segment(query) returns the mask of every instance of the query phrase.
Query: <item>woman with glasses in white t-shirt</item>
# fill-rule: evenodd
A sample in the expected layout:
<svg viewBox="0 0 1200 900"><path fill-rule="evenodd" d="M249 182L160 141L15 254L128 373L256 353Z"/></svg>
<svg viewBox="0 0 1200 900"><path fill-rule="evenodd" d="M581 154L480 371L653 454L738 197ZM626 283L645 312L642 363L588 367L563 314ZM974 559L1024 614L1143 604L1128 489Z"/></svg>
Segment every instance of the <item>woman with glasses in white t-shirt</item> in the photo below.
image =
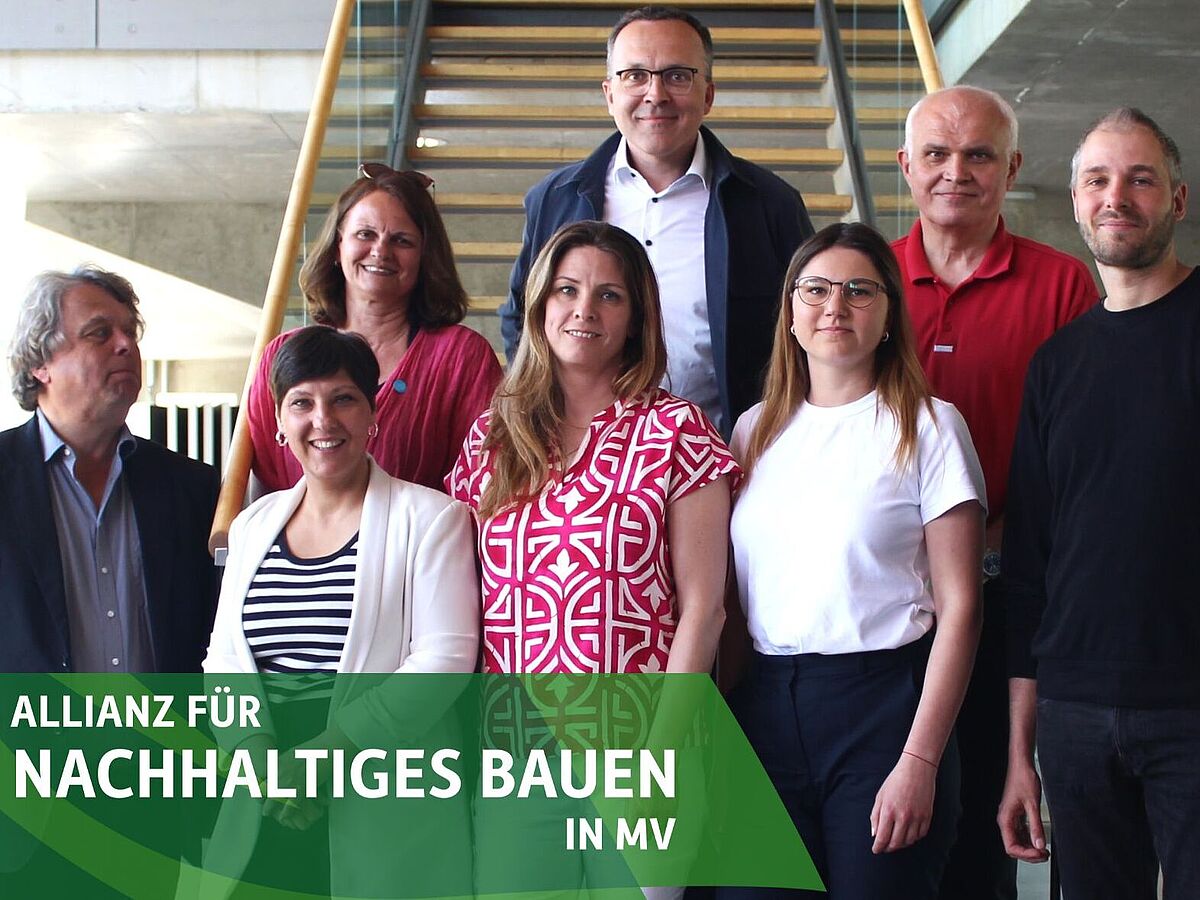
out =
<svg viewBox="0 0 1200 900"><path fill-rule="evenodd" d="M880 234L861 224L837 224L822 230L797 251L789 266L762 403L743 414L734 431L733 449L749 475L735 504L731 528L738 592L754 648L749 675L732 697L732 706L779 792L833 900L917 900L935 897L958 814L958 765L951 733L972 666L981 620L979 598L985 495L982 473L964 422L953 406L931 397L916 356L896 259ZM774 893L771 889L725 889L725 899Z"/></svg>

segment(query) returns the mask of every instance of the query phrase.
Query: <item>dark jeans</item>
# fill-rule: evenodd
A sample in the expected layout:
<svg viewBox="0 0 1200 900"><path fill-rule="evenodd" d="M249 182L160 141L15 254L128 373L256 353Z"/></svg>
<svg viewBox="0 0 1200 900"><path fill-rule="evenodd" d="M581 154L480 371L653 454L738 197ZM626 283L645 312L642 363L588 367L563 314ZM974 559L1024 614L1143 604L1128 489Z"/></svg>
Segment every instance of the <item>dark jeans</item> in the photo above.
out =
<svg viewBox="0 0 1200 900"><path fill-rule="evenodd" d="M958 813L958 757L952 740L946 749L938 776L932 824L928 835L909 848L893 853L873 855L869 818L877 792L897 762L908 735L920 695L930 642L928 637L898 650L824 656L814 654L786 657L753 656L751 673L731 698L731 705L784 803L833 900L921 900L934 897ZM720 888L719 900L760 900L767 897L820 898L826 894L763 888Z"/></svg>
<svg viewBox="0 0 1200 900"><path fill-rule="evenodd" d="M1154 900L1159 864L1163 869L1164 900L1194 900L1200 896L1200 709L1130 709L1044 699L1038 699L1037 740L1043 783L1052 821L1052 851L1058 860L1064 900Z"/></svg>
<svg viewBox="0 0 1200 900"><path fill-rule="evenodd" d="M966 696L955 726L961 765L961 813L956 841L950 852L939 891L939 900L1017 900L1016 862L1006 854L996 818L1006 776L1009 727L1008 692L1005 653L1005 626L997 579L983 586L984 614L982 634Z"/></svg>

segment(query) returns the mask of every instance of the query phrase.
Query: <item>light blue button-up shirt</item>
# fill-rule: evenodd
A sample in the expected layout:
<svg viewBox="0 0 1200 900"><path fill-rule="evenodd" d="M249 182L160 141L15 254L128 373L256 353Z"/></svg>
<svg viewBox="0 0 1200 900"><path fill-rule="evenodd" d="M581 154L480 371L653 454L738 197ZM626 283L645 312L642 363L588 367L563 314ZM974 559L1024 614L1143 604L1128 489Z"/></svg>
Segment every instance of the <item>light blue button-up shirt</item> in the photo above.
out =
<svg viewBox="0 0 1200 900"><path fill-rule="evenodd" d="M136 450L136 440L126 427L122 429L98 509L75 473L76 455L38 409L38 419L62 564L73 670L79 672L145 672L154 670L140 542L133 506L122 474L124 459Z"/></svg>

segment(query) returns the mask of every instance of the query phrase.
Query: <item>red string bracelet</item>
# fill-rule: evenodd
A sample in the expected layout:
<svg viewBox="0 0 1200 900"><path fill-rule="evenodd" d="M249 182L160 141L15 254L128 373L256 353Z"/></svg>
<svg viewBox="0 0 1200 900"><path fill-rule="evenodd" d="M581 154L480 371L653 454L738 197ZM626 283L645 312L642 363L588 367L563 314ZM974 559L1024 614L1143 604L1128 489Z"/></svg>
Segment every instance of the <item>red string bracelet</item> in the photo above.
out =
<svg viewBox="0 0 1200 900"><path fill-rule="evenodd" d="M910 756L919 760L920 761L925 763L937 771L938 765L922 756L906 749L902 749L902 754Z"/></svg>

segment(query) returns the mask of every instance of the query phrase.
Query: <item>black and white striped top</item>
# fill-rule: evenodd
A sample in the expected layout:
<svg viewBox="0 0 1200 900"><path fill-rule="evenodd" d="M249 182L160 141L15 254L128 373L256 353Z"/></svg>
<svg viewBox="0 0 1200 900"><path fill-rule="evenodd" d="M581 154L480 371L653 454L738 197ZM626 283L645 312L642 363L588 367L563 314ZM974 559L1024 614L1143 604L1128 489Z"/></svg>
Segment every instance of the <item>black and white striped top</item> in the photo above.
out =
<svg viewBox="0 0 1200 900"><path fill-rule="evenodd" d="M251 582L243 607L243 629L260 672L335 672L341 658L350 620L356 575L357 533L338 551L325 557L306 559L296 558L288 548L285 533L281 532L260 565Z"/></svg>

